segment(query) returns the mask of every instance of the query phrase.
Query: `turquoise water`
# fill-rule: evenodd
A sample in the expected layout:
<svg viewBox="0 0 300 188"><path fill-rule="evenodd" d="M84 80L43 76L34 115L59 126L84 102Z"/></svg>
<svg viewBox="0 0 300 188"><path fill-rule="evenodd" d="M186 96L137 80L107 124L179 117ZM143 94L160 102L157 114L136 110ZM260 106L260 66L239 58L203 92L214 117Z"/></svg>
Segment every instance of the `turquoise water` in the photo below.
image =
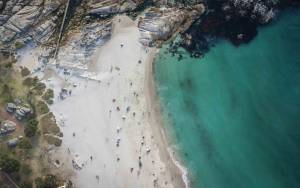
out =
<svg viewBox="0 0 300 188"><path fill-rule="evenodd" d="M164 116L170 121L171 127L170 132L179 148L179 153L191 173L191 187L202 188L300 188L300 11L291 10L282 14L276 22L259 30L258 36L249 44L237 48L224 41L219 42L202 60L187 58L180 61L168 54L165 46L158 57L155 69L158 89L164 111Z"/></svg>

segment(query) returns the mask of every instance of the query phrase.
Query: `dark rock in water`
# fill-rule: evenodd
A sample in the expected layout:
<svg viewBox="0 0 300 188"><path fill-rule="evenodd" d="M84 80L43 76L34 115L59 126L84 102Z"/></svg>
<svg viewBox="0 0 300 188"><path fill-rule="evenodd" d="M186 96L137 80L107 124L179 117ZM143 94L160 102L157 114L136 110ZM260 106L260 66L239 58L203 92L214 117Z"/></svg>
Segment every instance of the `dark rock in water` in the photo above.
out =
<svg viewBox="0 0 300 188"><path fill-rule="evenodd" d="M183 33L181 41L171 44L172 53L175 53L177 47L182 47L191 52L191 57L202 57L209 49L217 39L227 39L237 46L241 44L250 42L257 34L257 27L267 24L272 21L276 14L276 12L284 8L294 6L292 7L299 6L300 2L299 0L281 0L277 1L267 0L212 0L207 2L208 9L205 14L196 21L190 28Z"/></svg>

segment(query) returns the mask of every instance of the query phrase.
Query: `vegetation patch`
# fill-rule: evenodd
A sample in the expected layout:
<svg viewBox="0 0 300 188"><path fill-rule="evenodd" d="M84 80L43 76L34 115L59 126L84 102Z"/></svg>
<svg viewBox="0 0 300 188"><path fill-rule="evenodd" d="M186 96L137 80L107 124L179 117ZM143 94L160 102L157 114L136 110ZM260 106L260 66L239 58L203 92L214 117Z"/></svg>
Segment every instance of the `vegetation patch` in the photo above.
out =
<svg viewBox="0 0 300 188"><path fill-rule="evenodd" d="M5 172L9 174L16 172L17 172L21 169L20 168L21 165L19 161L13 158L12 158L5 154L0 154L0 168Z"/></svg>
<svg viewBox="0 0 300 188"><path fill-rule="evenodd" d="M25 67L21 67L21 73L22 77L25 77L29 75L30 74L30 70L29 69Z"/></svg>
<svg viewBox="0 0 300 188"><path fill-rule="evenodd" d="M20 49L23 48L25 44L19 41L16 41L15 44L14 44L16 49Z"/></svg>
<svg viewBox="0 0 300 188"><path fill-rule="evenodd" d="M40 101L37 102L35 108L36 106L36 110L39 115L42 115L48 113L49 111L48 105L44 102L40 100Z"/></svg>
<svg viewBox="0 0 300 188"><path fill-rule="evenodd" d="M26 123L26 125L24 129L24 133L26 137L31 137L35 136L38 129L38 122L34 117L33 119L29 119Z"/></svg>
<svg viewBox="0 0 300 188"><path fill-rule="evenodd" d="M47 134L60 135L60 129L57 125L55 118L52 112L51 112L47 114L40 119L40 126L42 130L43 135L44 134Z"/></svg>
<svg viewBox="0 0 300 188"><path fill-rule="evenodd" d="M30 77L30 71L26 68L22 67L21 69L13 67L15 60L13 56L10 57L0 52L0 122L4 121L8 119L16 123L18 128L8 135L0 138L0 188L10 187L12 186L6 177L1 172L5 172L20 188L57 188L61 183L60 178L50 174L48 167L44 163L49 162L37 156L45 155L44 144L51 144L56 146L60 146L62 142L60 129L57 125L53 114L49 112L48 104L53 103L54 93L51 89L46 89L46 85L39 81L38 77ZM14 104L16 107L11 106L9 113L5 112L7 103ZM14 141L17 140L16 145L8 144L8 141ZM43 132L43 136L39 136L39 129ZM17 121L14 117L22 117L18 119ZM43 175L48 174L47 177Z"/></svg>
<svg viewBox="0 0 300 188"><path fill-rule="evenodd" d="M27 149L32 149L32 145L30 140L26 137L24 137L20 139L18 145L19 148L22 149L29 150Z"/></svg>
<svg viewBox="0 0 300 188"><path fill-rule="evenodd" d="M44 177L40 177L35 180L36 186L36 188L54 188L58 187L60 183L58 178L55 175L49 174Z"/></svg>
<svg viewBox="0 0 300 188"><path fill-rule="evenodd" d="M53 104L54 93L52 89L47 89L45 93L43 94L42 99L48 104Z"/></svg>
<svg viewBox="0 0 300 188"><path fill-rule="evenodd" d="M60 138L57 136L49 134L45 134L47 135L44 135L45 139L48 143L48 144L57 146L57 147L61 146L62 142L61 138Z"/></svg>
<svg viewBox="0 0 300 188"><path fill-rule="evenodd" d="M46 85L44 83L40 82L38 82L33 88L32 90L35 95L42 95L44 92L46 88Z"/></svg>

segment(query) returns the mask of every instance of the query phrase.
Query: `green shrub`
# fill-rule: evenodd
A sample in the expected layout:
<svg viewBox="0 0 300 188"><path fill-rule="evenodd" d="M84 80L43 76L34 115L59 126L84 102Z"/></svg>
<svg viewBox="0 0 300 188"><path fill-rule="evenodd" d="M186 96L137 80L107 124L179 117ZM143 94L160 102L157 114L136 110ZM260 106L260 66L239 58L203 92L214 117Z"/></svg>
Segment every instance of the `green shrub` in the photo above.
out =
<svg viewBox="0 0 300 188"><path fill-rule="evenodd" d="M51 112L47 114L42 117L41 116L40 123L40 127L42 131L43 134L51 134L55 135L60 136L60 129L57 125L55 118L52 112Z"/></svg>
<svg viewBox="0 0 300 188"><path fill-rule="evenodd" d="M4 154L0 155L0 168L7 173L9 173L18 172L20 168L20 163L19 161L12 158L10 158L6 155L2 155Z"/></svg>
<svg viewBox="0 0 300 188"><path fill-rule="evenodd" d="M32 147L32 145L29 139L27 138L21 138L19 141L18 146L19 148L24 149L31 149ZM34 137L35 134L36 133L32 133Z"/></svg>
<svg viewBox="0 0 300 188"><path fill-rule="evenodd" d="M23 48L25 44L21 42L17 41L18 42L15 42L14 46L15 44L15 49L19 49Z"/></svg>
<svg viewBox="0 0 300 188"><path fill-rule="evenodd" d="M12 101L13 100L12 89L8 84L4 84L2 88L1 97L6 102Z"/></svg>
<svg viewBox="0 0 300 188"><path fill-rule="evenodd" d="M40 177L35 180L36 188L57 188L59 184L58 178L55 175L49 174L44 177L45 178L40 178Z"/></svg>
<svg viewBox="0 0 300 188"><path fill-rule="evenodd" d="M24 77L28 76L30 74L30 70L28 68L24 67L22 67L21 70L21 75Z"/></svg>
<svg viewBox="0 0 300 188"><path fill-rule="evenodd" d="M43 101L44 100L49 104L53 104L54 93L52 89L47 89L47 90L42 97Z"/></svg>
<svg viewBox="0 0 300 188"><path fill-rule="evenodd" d="M45 137L45 140L49 143L47 144L54 145L57 147L61 146L62 142L62 141L59 137L52 135L45 135L44 139Z"/></svg>
<svg viewBox="0 0 300 188"><path fill-rule="evenodd" d="M23 80L23 85L28 86L26 87L31 87L36 86L38 82L38 78L37 77L31 78L32 77L28 77Z"/></svg>
<svg viewBox="0 0 300 188"><path fill-rule="evenodd" d="M49 112L49 109L46 103L42 101L38 101L36 105L36 109L38 114L40 115L45 114Z"/></svg>
<svg viewBox="0 0 300 188"><path fill-rule="evenodd" d="M28 181L25 181L21 183L20 188L33 188L33 186L32 182Z"/></svg>
<svg viewBox="0 0 300 188"><path fill-rule="evenodd" d="M35 87L33 89L34 94L37 95L42 95L44 92L46 88L46 85L44 83L40 82L36 83Z"/></svg>
<svg viewBox="0 0 300 188"><path fill-rule="evenodd" d="M24 131L25 136L27 137L31 137L35 136L36 133L38 128L38 121L35 119L31 119L27 121Z"/></svg>

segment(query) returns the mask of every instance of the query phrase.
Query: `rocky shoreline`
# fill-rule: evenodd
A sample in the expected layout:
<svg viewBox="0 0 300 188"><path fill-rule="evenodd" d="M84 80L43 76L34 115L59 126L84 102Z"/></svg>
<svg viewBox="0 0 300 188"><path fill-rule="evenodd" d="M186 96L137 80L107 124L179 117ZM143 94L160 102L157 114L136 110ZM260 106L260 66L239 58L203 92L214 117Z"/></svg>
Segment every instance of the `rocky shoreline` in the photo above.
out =
<svg viewBox="0 0 300 188"><path fill-rule="evenodd" d="M143 9L143 15L139 21L139 27L141 34L140 42L145 45L160 47L163 42L171 38L178 32L182 33L180 41L171 45L170 51L176 53L178 47L183 47L195 57L201 57L204 53L208 51L214 40L220 38L227 39L237 46L250 41L256 36L258 27L270 23L276 16L279 11L287 7L299 7L299 0L276 1L268 0L264 1L256 0L251 0L193 1L185 2L175 1L171 4L169 1L159 0L148 1L144 0L121 0L123 1L109 0L102 1L96 0L77 0L71 2L67 10L66 17L66 21L62 37L67 40L67 33L80 30L82 31L89 27L99 27L98 31L105 29L100 23L111 22L112 16L125 13L135 15ZM17 50L31 42L40 45L52 48L51 55L54 50L63 18L64 12L68 2L67 0L0 0L0 45L2 50ZM98 35L94 32L92 36L96 42ZM96 45L92 42L89 47ZM85 40L83 34L81 39Z"/></svg>
<svg viewBox="0 0 300 188"><path fill-rule="evenodd" d="M171 52L177 52L177 47L182 47L189 51L193 57L202 57L214 43L218 39L223 39L228 40L233 44L237 46L241 45L241 44L250 42L257 34L257 28L268 24L272 22L280 11L290 7L293 8L299 7L300 3L300 0L276 1L244 0L229 0L227 1L208 1L206 5L208 8L205 14L200 17L191 27L182 34L182 40L172 45L171 46Z"/></svg>
<svg viewBox="0 0 300 188"><path fill-rule="evenodd" d="M59 34L59 28L62 22L62 18L66 7L68 5L67 0L57 0L53 1L47 0L13 0L9 1L0 1L0 42L1 48L11 49L17 49L21 48L28 43L33 42L39 45L49 45L53 46ZM143 35L141 41L150 40L146 43L155 43L155 41L163 41L169 39L172 35L178 31L182 31L188 28L194 20L198 18L205 10L203 3L194 4L189 6L171 6L163 1L154 1L150 4L156 5L148 10L147 8L144 18L140 20L140 29ZM118 14L133 12L133 13L142 7L146 7L147 1L138 0L132 1L128 0L118 1L105 0L107 1L84 0L74 2L70 4L67 14L67 22L65 25L69 26L66 30L67 33L73 24L79 27L84 27L92 22L96 22L100 20L111 20L111 16ZM80 19L84 21L79 26L77 21Z"/></svg>

